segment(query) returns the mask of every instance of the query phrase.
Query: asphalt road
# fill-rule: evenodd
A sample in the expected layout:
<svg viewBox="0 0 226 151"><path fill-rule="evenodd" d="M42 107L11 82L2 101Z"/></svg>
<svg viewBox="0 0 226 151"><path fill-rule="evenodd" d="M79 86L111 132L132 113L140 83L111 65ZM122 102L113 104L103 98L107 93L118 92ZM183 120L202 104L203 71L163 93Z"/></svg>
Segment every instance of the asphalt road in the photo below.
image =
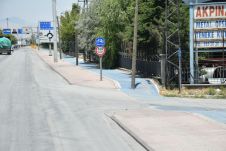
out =
<svg viewBox="0 0 226 151"><path fill-rule="evenodd" d="M116 90L98 89L70 85L60 76L56 73L47 65L29 48L24 48L15 51L11 56L5 55L0 55L0 143L0 151L143 151L144 149L114 123L106 114L119 110L130 108L139 108L143 106L137 103L131 98Z"/></svg>

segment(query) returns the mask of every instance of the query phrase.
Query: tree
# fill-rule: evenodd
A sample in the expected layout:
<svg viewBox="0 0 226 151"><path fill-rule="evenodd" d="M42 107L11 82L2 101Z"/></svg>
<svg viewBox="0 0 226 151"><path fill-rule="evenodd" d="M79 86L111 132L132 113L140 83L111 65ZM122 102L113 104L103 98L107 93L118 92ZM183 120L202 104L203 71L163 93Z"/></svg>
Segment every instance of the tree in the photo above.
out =
<svg viewBox="0 0 226 151"><path fill-rule="evenodd" d="M75 24L79 18L79 16L80 8L78 4L73 4L72 6L72 10L68 12L65 12L63 16L60 17L61 23L60 28L61 38L63 43L66 42L65 46L64 44L63 47L63 51L67 51L69 46L67 42L75 41L75 36L77 33L77 31L75 29Z"/></svg>
<svg viewBox="0 0 226 151"><path fill-rule="evenodd" d="M104 67L109 68L113 68L117 66L118 51L121 50L121 43L131 43L133 40L133 26L134 10L135 0L92 0L89 6L89 9L81 14L76 27L79 32L78 36L80 49L81 49L87 52L93 52L95 47L94 42L95 38L100 36L106 38L106 44L107 52L104 58L103 63ZM150 58L150 56L157 55L164 52L164 41L165 5L165 0L139 0L138 41L138 51L139 53L143 51L148 52L146 58ZM181 3L180 11L181 16L177 16L181 19L181 32L182 49L188 49L188 10L186 6L182 6L182 1L179 2Z"/></svg>

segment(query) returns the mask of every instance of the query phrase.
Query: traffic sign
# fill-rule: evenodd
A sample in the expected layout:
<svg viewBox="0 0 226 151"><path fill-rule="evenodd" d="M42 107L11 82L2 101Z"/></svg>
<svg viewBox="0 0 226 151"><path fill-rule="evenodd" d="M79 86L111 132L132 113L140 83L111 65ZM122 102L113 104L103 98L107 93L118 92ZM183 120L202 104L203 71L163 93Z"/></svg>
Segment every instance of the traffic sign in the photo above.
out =
<svg viewBox="0 0 226 151"><path fill-rule="evenodd" d="M52 27L51 26L51 22L40 22L40 30L52 30L54 28Z"/></svg>
<svg viewBox="0 0 226 151"><path fill-rule="evenodd" d="M104 47L96 47L95 50L96 54L98 55L100 59L99 58L100 66L100 81L102 81L102 58L105 54L106 52L106 48Z"/></svg>
<svg viewBox="0 0 226 151"><path fill-rule="evenodd" d="M18 34L23 34L23 29L18 29Z"/></svg>
<svg viewBox="0 0 226 151"><path fill-rule="evenodd" d="M105 39L101 37L97 37L99 38L96 38L96 46L99 47L104 47L105 45Z"/></svg>
<svg viewBox="0 0 226 151"><path fill-rule="evenodd" d="M13 29L12 34L17 34L17 29Z"/></svg>
<svg viewBox="0 0 226 151"><path fill-rule="evenodd" d="M53 34L49 31L50 32L46 35L49 39L50 42L53 37Z"/></svg>
<svg viewBox="0 0 226 151"><path fill-rule="evenodd" d="M106 52L106 48L104 47L96 47L95 52L96 52L96 56L97 54L100 58L104 56Z"/></svg>
<svg viewBox="0 0 226 151"><path fill-rule="evenodd" d="M3 29L3 34L11 34L11 29Z"/></svg>

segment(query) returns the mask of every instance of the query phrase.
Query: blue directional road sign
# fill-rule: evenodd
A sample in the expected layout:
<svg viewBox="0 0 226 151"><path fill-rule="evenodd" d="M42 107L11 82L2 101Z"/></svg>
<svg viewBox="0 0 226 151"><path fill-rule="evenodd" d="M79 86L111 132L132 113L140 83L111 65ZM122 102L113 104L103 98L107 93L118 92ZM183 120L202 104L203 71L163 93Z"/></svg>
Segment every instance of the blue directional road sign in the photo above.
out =
<svg viewBox="0 0 226 151"><path fill-rule="evenodd" d="M3 29L3 34L11 34L11 29Z"/></svg>
<svg viewBox="0 0 226 151"><path fill-rule="evenodd" d="M105 45L105 39L101 37L97 37L99 38L96 38L96 46L99 47L104 47Z"/></svg>
<svg viewBox="0 0 226 151"><path fill-rule="evenodd" d="M23 34L23 29L18 29L18 34Z"/></svg>
<svg viewBox="0 0 226 151"><path fill-rule="evenodd" d="M40 30L52 30L54 28L52 27L51 26L51 22L40 22Z"/></svg>

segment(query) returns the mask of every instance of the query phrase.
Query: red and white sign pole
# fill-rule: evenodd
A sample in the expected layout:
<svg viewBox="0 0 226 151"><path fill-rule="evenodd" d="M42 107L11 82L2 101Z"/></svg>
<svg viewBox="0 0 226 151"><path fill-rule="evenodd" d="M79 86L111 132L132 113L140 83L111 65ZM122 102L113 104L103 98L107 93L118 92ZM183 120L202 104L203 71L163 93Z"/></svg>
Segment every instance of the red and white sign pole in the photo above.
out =
<svg viewBox="0 0 226 151"><path fill-rule="evenodd" d="M106 52L106 48L104 47L96 47L96 50L95 48L96 55L100 56L99 57L100 67L100 81L102 81L102 58L105 54Z"/></svg>

